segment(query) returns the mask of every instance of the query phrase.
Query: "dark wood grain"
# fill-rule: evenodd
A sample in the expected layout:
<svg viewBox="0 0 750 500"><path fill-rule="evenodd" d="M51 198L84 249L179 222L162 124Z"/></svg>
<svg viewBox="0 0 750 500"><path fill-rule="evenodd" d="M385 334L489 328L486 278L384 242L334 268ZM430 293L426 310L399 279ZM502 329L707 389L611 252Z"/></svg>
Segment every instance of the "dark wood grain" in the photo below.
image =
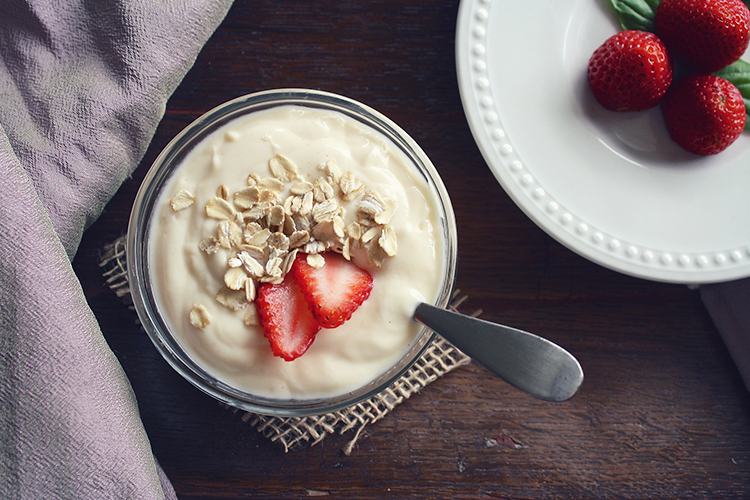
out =
<svg viewBox="0 0 750 500"><path fill-rule="evenodd" d="M396 0L242 2L238 0L168 104L166 114L140 167L122 187L99 220L86 232L74 265L106 337L130 377L155 454L182 499L271 498L451 498L750 498L750 397L697 294L686 287L639 280L597 266L558 244L523 215L493 178L475 144L463 114L455 74L454 41L458 1ZM171 370L135 324L135 316L105 287L95 260L103 245L126 231L129 210L142 177L160 149L185 125L215 105L248 92L279 87L310 87L337 92L362 101L391 117L416 139L438 167L452 198L459 226L458 288L470 296L466 309L482 309L484 318L531 330L565 346L580 359L587 376L576 398L564 404L544 403L516 391L475 364L464 367L435 382L382 421L367 428L350 457L341 451L352 435L330 436L314 447L286 454L241 419L198 391Z"/></svg>

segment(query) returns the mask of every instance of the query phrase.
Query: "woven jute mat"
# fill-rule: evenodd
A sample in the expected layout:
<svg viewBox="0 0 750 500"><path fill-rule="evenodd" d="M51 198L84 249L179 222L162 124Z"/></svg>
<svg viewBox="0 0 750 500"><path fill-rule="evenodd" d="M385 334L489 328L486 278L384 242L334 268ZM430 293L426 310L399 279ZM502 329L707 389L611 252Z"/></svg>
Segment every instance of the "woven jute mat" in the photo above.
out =
<svg viewBox="0 0 750 500"><path fill-rule="evenodd" d="M400 404L434 381L453 370L470 362L470 358L441 338L436 337L413 366L401 377L381 392L359 403L338 411L323 415L306 417L271 417L243 411L227 406L230 410L241 413L241 418L273 442L280 444L286 452L294 449L317 444L330 434L355 432L343 450L346 455L350 454L366 426L384 418ZM126 265L125 235L104 247L99 263L109 288L133 310ZM466 298L455 292L450 308L457 311ZM479 315L479 310L472 315Z"/></svg>

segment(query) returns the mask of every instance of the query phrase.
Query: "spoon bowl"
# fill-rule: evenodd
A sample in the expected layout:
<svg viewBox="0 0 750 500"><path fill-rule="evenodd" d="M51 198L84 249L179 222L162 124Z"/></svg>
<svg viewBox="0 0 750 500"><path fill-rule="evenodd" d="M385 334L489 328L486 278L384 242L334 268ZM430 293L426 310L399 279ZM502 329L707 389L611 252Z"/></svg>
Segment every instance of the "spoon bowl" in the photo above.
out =
<svg viewBox="0 0 750 500"><path fill-rule="evenodd" d="M416 309L414 318L447 340L464 353L516 388L545 401L558 402L567 401L575 395L583 381L583 371L575 357L561 347L541 337L524 331L421 303Z"/></svg>

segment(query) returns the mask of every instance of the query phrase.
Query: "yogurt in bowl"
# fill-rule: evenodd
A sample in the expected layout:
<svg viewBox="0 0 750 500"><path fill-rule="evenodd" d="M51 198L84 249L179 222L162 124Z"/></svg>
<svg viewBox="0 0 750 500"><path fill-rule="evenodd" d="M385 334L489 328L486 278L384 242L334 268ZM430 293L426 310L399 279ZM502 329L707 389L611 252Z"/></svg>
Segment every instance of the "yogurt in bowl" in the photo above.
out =
<svg viewBox="0 0 750 500"><path fill-rule="evenodd" d="M433 334L411 318L420 301L447 307L456 271L456 223L446 190L428 157L408 135L383 115L353 100L325 92L306 90L278 90L252 94L226 103L202 116L177 136L159 156L146 177L135 202L128 232L128 269L134 303L142 324L165 359L190 382L215 398L242 409L268 415L297 416L326 413L356 403L385 388L411 366L431 340ZM320 329L304 354L291 361L275 356L258 318L255 300L259 286L281 283L297 254L316 266L330 252L339 254L371 274L372 288L369 296L340 327Z"/></svg>

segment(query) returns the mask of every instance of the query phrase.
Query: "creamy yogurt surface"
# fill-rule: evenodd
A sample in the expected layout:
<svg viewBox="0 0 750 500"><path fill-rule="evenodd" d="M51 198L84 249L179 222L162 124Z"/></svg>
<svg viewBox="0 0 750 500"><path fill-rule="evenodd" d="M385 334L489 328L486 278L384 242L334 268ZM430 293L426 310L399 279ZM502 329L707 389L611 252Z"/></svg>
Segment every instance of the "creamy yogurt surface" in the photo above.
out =
<svg viewBox="0 0 750 500"><path fill-rule="evenodd" d="M186 352L211 375L236 388L262 397L308 399L341 395L366 385L396 364L417 337L422 327L411 318L419 301L434 303L440 294L445 274L445 245L440 218L439 201L410 159L385 136L338 112L298 106L280 106L236 118L196 145L165 184L155 206L148 238L151 279L157 306L167 325ZM271 178L269 159L280 154L297 164L299 178L310 182L324 175L323 166L332 159L342 172L350 172L370 188L396 201L397 209L389 224L397 235L398 253L379 266L369 263L364 251L352 251L352 260L373 274L372 294L343 326L321 330L307 353L291 362L274 356L261 326L244 324L245 310L231 310L216 300L216 294L223 287L230 251L223 249L211 254L199 249L199 241L216 232L217 221L206 215L205 206L223 184L231 194L247 187L248 174ZM190 322L190 311L198 304L205 306L211 322L201 329ZM193 194L195 203L175 212L169 201L182 190ZM355 201L341 203L345 210L345 224L355 220ZM290 184L286 184L280 198L287 196Z"/></svg>

